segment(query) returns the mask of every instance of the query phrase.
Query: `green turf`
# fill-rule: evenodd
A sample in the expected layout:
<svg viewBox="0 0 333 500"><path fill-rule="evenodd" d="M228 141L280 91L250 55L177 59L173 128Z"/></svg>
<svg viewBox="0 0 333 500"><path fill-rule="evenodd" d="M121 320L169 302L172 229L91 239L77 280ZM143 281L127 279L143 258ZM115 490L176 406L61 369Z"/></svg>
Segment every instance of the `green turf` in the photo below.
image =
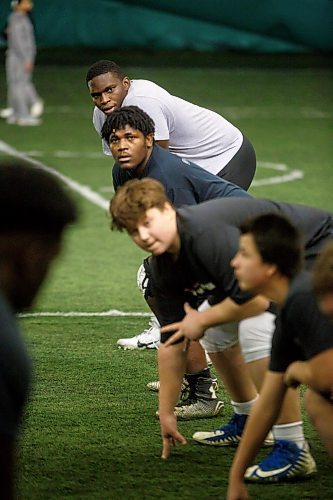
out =
<svg viewBox="0 0 333 500"><path fill-rule="evenodd" d="M23 431L20 458L19 487L21 499L59 499L66 498L89 499L207 499L224 497L233 450L216 450L194 445L190 439L193 431L213 428L219 420L206 420L180 423L180 428L189 441L188 446L178 448L168 462L162 462L158 422L155 418L156 396L145 389L146 383L156 378L155 352L123 352L116 349L115 340L140 332L147 324L146 318L49 318L21 319L36 366L36 380ZM130 76L151 79L178 95L218 111L243 130L255 145L259 162L284 163L289 170L298 169L304 173L304 178L293 182L251 188L252 195L305 203L333 210L332 133L333 112L332 93L332 70L325 68L224 67L213 68L137 67L126 66ZM111 233L105 211L75 194L81 213L80 223L68 233L62 258L56 263L35 307L35 311L68 311L99 312L113 309L148 312L144 302L135 285L137 269L144 254L133 245L125 234ZM36 68L36 84L47 105L42 127L20 128L0 122L0 139L22 152L30 152L34 157L109 199L111 160L101 154L99 139L91 126L91 106L84 82L87 66L41 65ZM317 477L310 481L286 485L249 487L252 498L331 499L333 488L332 467L315 433L305 417L307 435L311 442L319 471ZM279 175L280 172L258 167L256 180ZM75 153L75 157L60 158L60 152ZM226 395L226 416L230 415L231 409ZM1 74L0 84L3 89L6 82ZM0 106L6 104L2 93Z"/></svg>

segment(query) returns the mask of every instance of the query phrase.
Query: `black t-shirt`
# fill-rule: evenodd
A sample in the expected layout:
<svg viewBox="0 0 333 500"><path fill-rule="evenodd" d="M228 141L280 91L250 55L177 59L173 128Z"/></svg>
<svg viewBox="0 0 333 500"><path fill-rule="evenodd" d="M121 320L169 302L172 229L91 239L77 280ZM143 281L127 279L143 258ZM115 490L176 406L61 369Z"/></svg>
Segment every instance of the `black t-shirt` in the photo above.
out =
<svg viewBox="0 0 333 500"><path fill-rule="evenodd" d="M247 218L267 213L278 213L286 216L304 233L305 259L311 261L328 238L333 238L333 213L300 205L249 198L220 198L192 206L183 207L177 210L177 222L181 243L181 250L177 261L173 261L172 256L168 253L158 256L152 256L150 263L153 293L156 298L159 311L158 317L162 325L181 320L184 316L183 305L185 301L189 301L189 295L201 299L210 296L210 303L215 303L229 297L237 303L242 304L250 299L253 295L241 291L229 262L238 250L240 232L239 227ZM163 336L162 341L168 338Z"/></svg>
<svg viewBox="0 0 333 500"><path fill-rule="evenodd" d="M323 351L333 347L333 323L331 319L326 316L320 311L311 283L311 278L308 273L304 272L297 276L291 284L286 301L276 319L276 328L273 336L271 356L269 370L277 372L284 372L291 363L298 360L303 361L311 358Z"/></svg>
<svg viewBox="0 0 333 500"><path fill-rule="evenodd" d="M143 178L147 177L156 179L162 183L166 191L168 197L175 207L179 207L183 205L194 205L209 200L222 197L251 197L248 193L240 187L205 170L199 166L174 154L155 144L144 171L140 177ZM112 169L113 182L115 191L127 181L133 178L133 172L123 169L116 163Z"/></svg>

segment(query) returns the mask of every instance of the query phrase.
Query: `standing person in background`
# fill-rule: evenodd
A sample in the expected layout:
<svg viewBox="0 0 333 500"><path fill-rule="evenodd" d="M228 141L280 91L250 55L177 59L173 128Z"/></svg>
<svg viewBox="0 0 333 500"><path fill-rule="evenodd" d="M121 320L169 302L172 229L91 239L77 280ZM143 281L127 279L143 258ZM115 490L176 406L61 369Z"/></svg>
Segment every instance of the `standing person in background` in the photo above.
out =
<svg viewBox="0 0 333 500"><path fill-rule="evenodd" d="M15 450L21 422L31 383L31 362L15 318L15 314L30 307L41 285L44 281L51 263L60 252L64 228L76 220L76 208L72 201L58 183L57 179L40 169L34 168L22 163L3 161L0 165L0 346L0 499L5 500L15 499L15 465L16 455Z"/></svg>
<svg viewBox="0 0 333 500"><path fill-rule="evenodd" d="M32 126L41 124L39 118L43 112L43 102L38 94L32 81L33 72L36 53L36 45L33 25L29 14L33 7L33 2L30 0L15 0L11 2L13 11L10 15L5 30L8 46L6 54L7 103L9 107L0 111L0 116L7 119L7 123L23 126Z"/></svg>
<svg viewBox="0 0 333 500"><path fill-rule="evenodd" d="M155 123L155 141L158 145L214 174L247 190L252 182L256 168L256 156L253 146L241 131L216 112L194 104L171 94L165 89L151 81L140 79L130 79L115 62L108 60L101 60L94 63L88 70L86 77L86 83L95 106L93 113L93 124L98 134L102 137L102 128L108 116L121 107L136 105L147 113ZM134 337L127 339L119 339L119 345L124 348L154 348L158 345L160 337L159 324L153 315L150 327ZM112 154L108 143L104 137L102 141L103 151L107 156Z"/></svg>

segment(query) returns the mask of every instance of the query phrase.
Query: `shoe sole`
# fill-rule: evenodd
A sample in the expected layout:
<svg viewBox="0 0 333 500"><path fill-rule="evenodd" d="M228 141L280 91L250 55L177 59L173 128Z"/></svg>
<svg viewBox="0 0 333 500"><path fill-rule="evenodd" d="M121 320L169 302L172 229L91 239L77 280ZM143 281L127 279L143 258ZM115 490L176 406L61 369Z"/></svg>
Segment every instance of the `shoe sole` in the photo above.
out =
<svg viewBox="0 0 333 500"><path fill-rule="evenodd" d="M277 477L259 478L255 476L256 477L244 477L244 481L247 483L268 484L271 483L284 483L286 482L291 483L300 481L309 480L317 473L317 469L314 470L306 473L304 473L301 475L297 475L289 477Z"/></svg>
<svg viewBox="0 0 333 500"><path fill-rule="evenodd" d="M127 350L137 350L154 349L158 349L157 347L153 346L154 347L146 346L124 346L118 345L118 349Z"/></svg>
<svg viewBox="0 0 333 500"><path fill-rule="evenodd" d="M239 441L236 442L230 441L219 442L215 441L214 442L199 440L193 437L192 436L193 441L198 444L201 445L205 446L218 447L234 447L234 448L238 447L239 443Z"/></svg>
<svg viewBox="0 0 333 500"><path fill-rule="evenodd" d="M232 441L227 442L209 441L200 440L196 438L192 437L192 438L195 442L195 443L206 446L219 447L238 447L240 440L236 442L230 442ZM268 440L263 443L262 447L267 448L267 447L271 447L274 445L274 441Z"/></svg>
<svg viewBox="0 0 333 500"><path fill-rule="evenodd" d="M157 388L153 388L148 385L150 384L147 384L147 387L150 391L155 392L159 392L159 387ZM219 387L217 382L213 381L213 387L216 393L218 391ZM184 392L188 387L189 386L185 387L182 386L181 392Z"/></svg>
<svg viewBox="0 0 333 500"><path fill-rule="evenodd" d="M223 415L224 408L224 404L223 401L220 401L213 413L209 415L205 414L195 414L187 416L180 415L179 416L175 410L175 413L178 421L179 420L188 420L199 419L212 418Z"/></svg>

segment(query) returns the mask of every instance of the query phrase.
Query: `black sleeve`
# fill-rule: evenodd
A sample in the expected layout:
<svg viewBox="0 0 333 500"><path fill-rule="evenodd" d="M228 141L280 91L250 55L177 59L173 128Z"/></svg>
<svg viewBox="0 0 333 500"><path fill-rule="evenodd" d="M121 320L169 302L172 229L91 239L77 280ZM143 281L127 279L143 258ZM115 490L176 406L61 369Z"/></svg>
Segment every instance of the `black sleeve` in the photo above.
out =
<svg viewBox="0 0 333 500"><path fill-rule="evenodd" d="M320 311L316 298L313 292L301 292L294 296L289 302L279 317L277 323L276 330L273 337L270 367L271 371L285 371L291 362L299 360L308 360L323 351L328 349L333 348L333 322Z"/></svg>
<svg viewBox="0 0 333 500"><path fill-rule="evenodd" d="M112 175L114 191L116 192L119 187L123 185L126 181L130 179L125 171L123 171L119 165L115 163L112 169Z"/></svg>
<svg viewBox="0 0 333 500"><path fill-rule="evenodd" d="M228 296L238 304L242 304L252 299L254 295L248 292L243 292L240 288L231 265L231 261L238 250L240 232L237 227L226 225L223 226L219 225L219 230L215 232L203 230L199 238L194 243L196 254L201 265L207 272L216 286L216 292L214 293L218 298L219 302Z"/></svg>
<svg viewBox="0 0 333 500"><path fill-rule="evenodd" d="M117 164L114 164L113 168L112 169L112 176L114 191L116 192L118 188L121 184L120 185L119 172L119 168Z"/></svg>

